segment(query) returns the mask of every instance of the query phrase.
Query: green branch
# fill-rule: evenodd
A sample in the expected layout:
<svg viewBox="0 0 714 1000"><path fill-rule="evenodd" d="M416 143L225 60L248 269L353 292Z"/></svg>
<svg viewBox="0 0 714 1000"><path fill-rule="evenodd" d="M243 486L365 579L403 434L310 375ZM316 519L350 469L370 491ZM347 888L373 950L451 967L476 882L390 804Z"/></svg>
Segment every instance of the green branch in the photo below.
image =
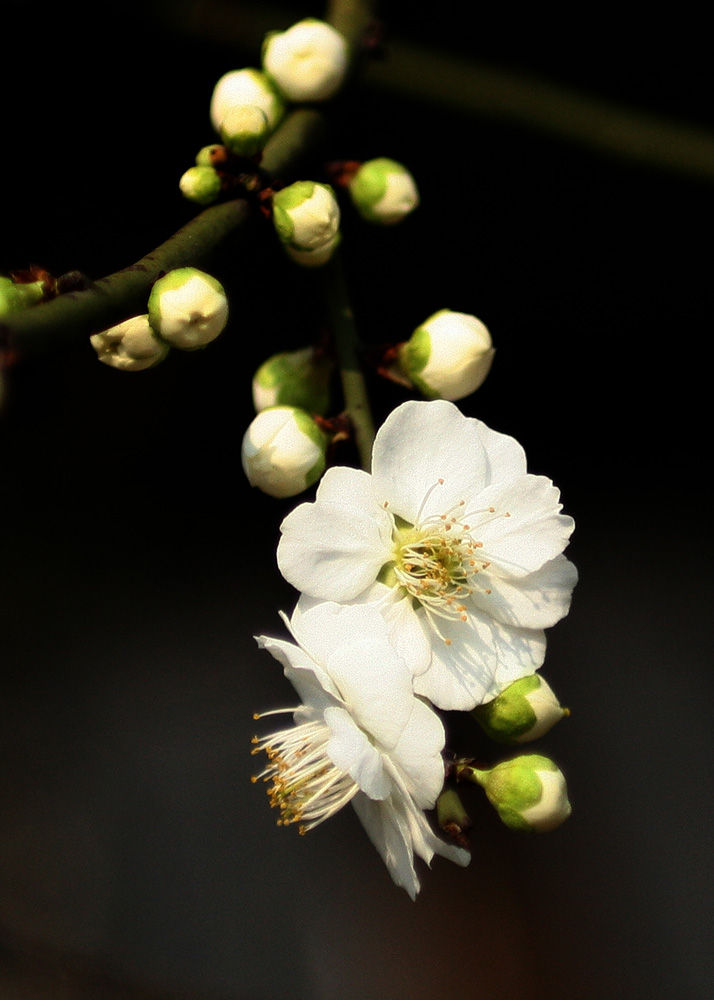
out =
<svg viewBox="0 0 714 1000"><path fill-rule="evenodd" d="M360 342L350 301L339 248L323 270L325 297L328 325L333 335L340 374L346 414L351 422L361 466L365 471L370 471L372 447L375 431L359 355Z"/></svg>
<svg viewBox="0 0 714 1000"><path fill-rule="evenodd" d="M82 290L66 292L49 301L9 316L0 325L0 337L5 344L25 357L74 343L131 316L145 313L151 286L163 272L189 265L198 266L208 260L222 242L244 225L249 215L249 206L245 200L235 200L207 209L188 223L161 245L132 265L90 284Z"/></svg>

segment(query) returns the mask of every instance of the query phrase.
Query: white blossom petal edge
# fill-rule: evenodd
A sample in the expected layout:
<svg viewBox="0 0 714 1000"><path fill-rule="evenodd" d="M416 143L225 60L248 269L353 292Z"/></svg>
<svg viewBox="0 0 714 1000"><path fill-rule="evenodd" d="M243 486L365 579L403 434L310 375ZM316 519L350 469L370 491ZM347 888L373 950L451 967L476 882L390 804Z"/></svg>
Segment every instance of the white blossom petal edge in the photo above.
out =
<svg viewBox="0 0 714 1000"><path fill-rule="evenodd" d="M444 782L444 729L437 715L413 693L411 672L390 643L387 624L377 609L369 605L348 607L325 602L296 613L288 625L297 643L259 636L257 642L283 664L285 673L299 694L303 704L292 710L295 725L255 741L255 753L266 752L269 764L254 780L270 781L269 799L280 811L279 826L298 822L301 833L309 831L351 801L366 831L385 862L394 882L415 898L420 886L414 866L414 853L429 864L435 852L465 866L470 858L466 850L443 842L430 828L423 811L433 807Z"/></svg>
<svg viewBox="0 0 714 1000"><path fill-rule="evenodd" d="M283 522L277 556L284 577L309 598L353 604L375 603L391 622L393 642L403 654L409 644L419 653L408 661L414 677L414 690L441 708L467 710L494 697L503 687L539 668L545 656L545 630L566 615L578 573L563 554L575 524L561 513L559 492L548 478L527 474L524 449L511 437L492 430L479 420L465 417L451 401L407 402L393 411L376 435L371 474L342 467L331 468L323 478L313 503L300 504ZM423 665L423 644L402 642L393 632L408 628L412 636L420 629L432 653L427 670Z"/></svg>

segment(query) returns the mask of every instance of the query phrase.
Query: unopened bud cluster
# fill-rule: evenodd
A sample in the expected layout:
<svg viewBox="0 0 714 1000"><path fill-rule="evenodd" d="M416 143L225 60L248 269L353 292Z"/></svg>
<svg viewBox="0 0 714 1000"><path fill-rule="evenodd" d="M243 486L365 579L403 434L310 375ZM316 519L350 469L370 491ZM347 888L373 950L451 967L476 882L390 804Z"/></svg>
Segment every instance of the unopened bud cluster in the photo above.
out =
<svg viewBox="0 0 714 1000"><path fill-rule="evenodd" d="M324 471L329 438L316 419L327 413L330 406L330 382L335 363L316 348L307 347L295 351L281 352L272 356L261 365L253 377L253 399L257 415L244 436L242 447L242 464L250 483L271 496L280 497L295 496L314 484Z"/></svg>
<svg viewBox="0 0 714 1000"><path fill-rule="evenodd" d="M187 267L170 271L155 282L150 293L146 314L136 316L94 335L89 339L101 362L123 371L140 371L156 365L166 357L170 347L191 351L204 347L218 336L225 327L228 317L228 302L223 287L215 278L195 268Z"/></svg>

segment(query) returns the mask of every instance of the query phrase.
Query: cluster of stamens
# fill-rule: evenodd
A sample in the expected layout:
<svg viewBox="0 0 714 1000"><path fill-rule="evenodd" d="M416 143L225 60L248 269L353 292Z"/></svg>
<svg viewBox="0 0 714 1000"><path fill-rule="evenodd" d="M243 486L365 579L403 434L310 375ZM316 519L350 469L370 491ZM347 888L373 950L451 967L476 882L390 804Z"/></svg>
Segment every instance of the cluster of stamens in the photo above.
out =
<svg viewBox="0 0 714 1000"><path fill-rule="evenodd" d="M480 526L496 517L511 516L506 512L499 513L492 507L464 514L460 510L467 505L462 499L446 513L428 516L421 521L421 514L431 493L444 480L439 480L428 492L422 503L416 524L412 527L398 528L395 533L395 556L393 570L399 585L422 605L429 615L452 621L467 621L467 606L464 602L477 590L484 594L492 593L489 587L479 587L475 578L478 573L492 565L483 552L483 543L474 537L473 528L464 518L477 519Z"/></svg>
<svg viewBox="0 0 714 1000"><path fill-rule="evenodd" d="M252 741L255 745L252 754L265 752L269 762L263 771L251 779L254 783L260 780L271 783L268 792L271 808L279 808L280 816L276 824L283 826L298 823L301 836L349 803L359 788L349 774L336 767L325 751L331 735L329 727L323 722L304 722L261 739L254 737Z"/></svg>

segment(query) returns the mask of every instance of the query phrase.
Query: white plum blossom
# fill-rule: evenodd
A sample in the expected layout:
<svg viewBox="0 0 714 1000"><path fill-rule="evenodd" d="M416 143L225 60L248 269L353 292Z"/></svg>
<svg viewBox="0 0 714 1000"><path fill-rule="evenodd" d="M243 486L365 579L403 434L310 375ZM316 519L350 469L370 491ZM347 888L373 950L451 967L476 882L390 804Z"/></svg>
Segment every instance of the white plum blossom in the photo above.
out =
<svg viewBox="0 0 714 1000"><path fill-rule="evenodd" d="M283 521L277 557L282 574L303 594L303 606L316 599L342 603L375 603L393 628L393 641L412 669L415 691L440 708L470 710L521 677L534 673L545 657L545 629L566 615L578 574L563 554L574 525L572 519L560 513L559 492L548 478L527 473L525 451L514 438L492 430L479 420L463 416L454 403L439 401L405 403L392 412L375 437L371 472L335 466L324 475L314 502L300 505Z"/></svg>
<svg viewBox="0 0 714 1000"><path fill-rule="evenodd" d="M396 883L415 898L420 886L413 862L415 853L429 864L436 853L464 866L469 860L468 852L435 836L422 810L433 807L444 783L444 727L434 711L413 693L411 672L390 642L387 624L377 609L369 606L341 606L328 602L296 610L289 624L295 643L261 636L256 641L282 664L286 675L297 691L303 703L293 711L294 725L258 740L253 753L266 752L269 764L255 779L268 781L271 804L280 810L279 825L298 824L301 834L313 828L350 802Z"/></svg>

